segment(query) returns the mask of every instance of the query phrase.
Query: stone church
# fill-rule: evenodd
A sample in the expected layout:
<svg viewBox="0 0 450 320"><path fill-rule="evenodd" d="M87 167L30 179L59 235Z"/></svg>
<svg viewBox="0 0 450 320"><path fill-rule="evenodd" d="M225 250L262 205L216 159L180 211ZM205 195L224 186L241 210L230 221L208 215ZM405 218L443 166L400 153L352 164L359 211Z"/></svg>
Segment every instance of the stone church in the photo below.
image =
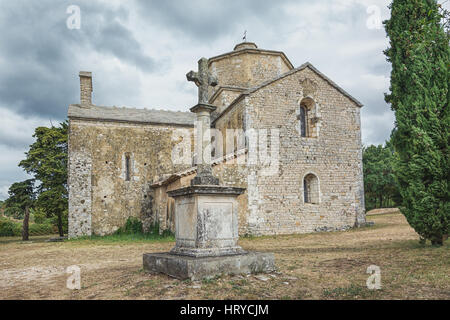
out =
<svg viewBox="0 0 450 320"><path fill-rule="evenodd" d="M218 85L209 89L208 103L217 107L211 116L211 151L213 172L222 185L246 188L246 192L238 197L239 235L271 235L343 230L365 224L360 109L363 105L308 62L295 68L283 52L259 49L255 43L245 42L237 45L234 50L208 59L208 69L217 79ZM144 230L158 225L160 231L174 228L174 200L167 195L168 191L189 185L196 172L194 138L195 115L190 112L182 112L98 106L92 103L93 81L91 72L80 72L81 100L79 104L70 105L68 110L69 126L69 237L111 234L124 225L129 217L137 217L143 222Z"/></svg>

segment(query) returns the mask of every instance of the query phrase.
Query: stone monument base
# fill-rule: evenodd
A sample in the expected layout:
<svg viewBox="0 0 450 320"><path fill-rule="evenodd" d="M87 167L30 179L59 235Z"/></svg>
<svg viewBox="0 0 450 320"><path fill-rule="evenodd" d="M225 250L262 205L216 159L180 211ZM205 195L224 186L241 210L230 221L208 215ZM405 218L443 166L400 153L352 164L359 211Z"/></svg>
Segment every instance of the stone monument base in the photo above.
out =
<svg viewBox="0 0 450 320"><path fill-rule="evenodd" d="M200 280L226 274L236 275L241 274L272 272L276 270L274 255L270 253L249 252L249 253L234 255L215 257L204 257L198 258L180 255L176 255L168 253L151 253L143 255L143 261L144 271L152 273L163 273L175 278L182 280L189 279L193 281Z"/></svg>

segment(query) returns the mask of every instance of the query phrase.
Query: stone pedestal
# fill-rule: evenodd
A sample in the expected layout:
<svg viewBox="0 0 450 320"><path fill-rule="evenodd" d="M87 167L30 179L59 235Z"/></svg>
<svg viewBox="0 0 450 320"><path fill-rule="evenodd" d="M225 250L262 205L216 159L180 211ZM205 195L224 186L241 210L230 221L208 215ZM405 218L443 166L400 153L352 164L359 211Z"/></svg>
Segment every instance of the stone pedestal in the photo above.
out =
<svg viewBox="0 0 450 320"><path fill-rule="evenodd" d="M151 273L163 273L175 278L182 280L189 279L193 281L211 278L224 274L229 274L233 275L269 272L275 271L274 257L272 253L262 253L250 252L245 254L227 256L195 258L187 256L181 256L168 253L164 253L144 254L143 259L144 271Z"/></svg>
<svg viewBox="0 0 450 320"><path fill-rule="evenodd" d="M247 253L238 244L238 208L237 197L245 191L245 189L210 185L204 186L192 186L170 191L169 195L175 199L176 246L168 253L145 254L143 259L144 269L148 272L164 273L177 278L196 280L203 278L209 278L223 274L243 274L263 272L270 272L275 270L274 257L272 253Z"/></svg>
<svg viewBox="0 0 450 320"><path fill-rule="evenodd" d="M192 186L172 191L168 194L175 199L175 216L176 246L172 249L171 253L195 257L206 257L241 254L246 253L238 245L238 209L237 196L243 193L245 189L239 188L215 186Z"/></svg>

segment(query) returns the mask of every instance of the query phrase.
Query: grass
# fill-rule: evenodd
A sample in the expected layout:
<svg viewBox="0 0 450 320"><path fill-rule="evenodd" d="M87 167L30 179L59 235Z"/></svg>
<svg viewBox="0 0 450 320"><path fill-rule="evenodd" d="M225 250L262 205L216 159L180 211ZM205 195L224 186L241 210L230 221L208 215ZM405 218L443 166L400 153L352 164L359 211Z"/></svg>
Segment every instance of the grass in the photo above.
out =
<svg viewBox="0 0 450 320"><path fill-rule="evenodd" d="M210 299L364 299L450 299L450 240L446 241L442 247L433 247L429 244L423 245L419 243L419 236L409 226L401 214L381 214L368 216L368 220L375 222L375 226L342 232L317 233L309 234L240 238L240 245L248 251L274 252L278 272L267 276L268 280L264 281L254 276L222 276L200 281L180 281L164 275L146 274L142 268L142 254L149 252L167 252L174 246L173 237L162 237L156 234L144 235L118 235L80 239L59 243L33 242L26 244L8 237L9 242L0 244L0 299ZM82 290L72 291L66 288L67 275L64 268L75 264L81 267ZM366 272L369 265L378 265L381 270L381 290L368 290L365 284L369 276Z"/></svg>
<svg viewBox="0 0 450 320"><path fill-rule="evenodd" d="M376 297L381 291L370 290L366 287L352 284L350 286L344 287L340 287L332 289L323 289L323 297L327 299L343 299L347 300L354 299L367 299Z"/></svg>
<svg viewBox="0 0 450 320"><path fill-rule="evenodd" d="M113 243L135 243L158 242L171 242L175 241L174 235L160 235L156 233L148 233L144 234L116 234L105 236L94 236L82 237L75 239L71 239L66 242L74 244L90 244Z"/></svg>

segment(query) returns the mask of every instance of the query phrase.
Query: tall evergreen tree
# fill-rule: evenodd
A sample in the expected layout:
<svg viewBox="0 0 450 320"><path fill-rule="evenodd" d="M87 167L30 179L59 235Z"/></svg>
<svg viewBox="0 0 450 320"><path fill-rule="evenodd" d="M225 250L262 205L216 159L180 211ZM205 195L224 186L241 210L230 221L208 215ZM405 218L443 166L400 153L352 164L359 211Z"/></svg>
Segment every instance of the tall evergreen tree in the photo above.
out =
<svg viewBox="0 0 450 320"><path fill-rule="evenodd" d="M401 211L422 239L429 239L434 244L442 244L444 235L448 234L450 221L449 190L450 171L449 162L449 128L450 124L449 113L449 66L450 60L449 39L441 23L438 4L435 0L393 0L390 6L391 12L391 19L384 22L387 34L390 40L390 47L384 52L392 66L390 94L386 95L386 100L395 112L396 120L392 141L396 152L397 159L394 164L394 173L399 185L402 201Z"/></svg>

